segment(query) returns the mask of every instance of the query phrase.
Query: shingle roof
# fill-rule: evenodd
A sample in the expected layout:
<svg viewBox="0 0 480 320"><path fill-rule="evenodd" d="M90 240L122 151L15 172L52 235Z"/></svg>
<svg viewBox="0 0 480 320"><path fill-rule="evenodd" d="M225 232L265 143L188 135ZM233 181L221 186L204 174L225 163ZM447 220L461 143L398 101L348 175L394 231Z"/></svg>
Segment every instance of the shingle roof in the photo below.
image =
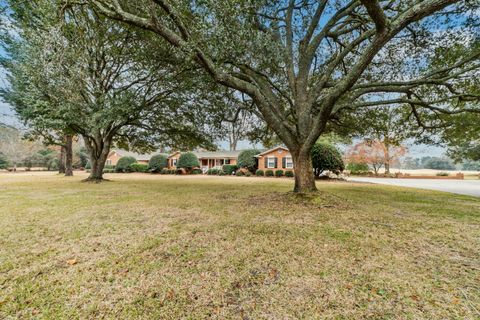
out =
<svg viewBox="0 0 480 320"><path fill-rule="evenodd" d="M124 149L112 149L112 151L116 153L122 157L129 156L129 157L133 157L138 161L148 161L155 155L162 154L158 152L156 152L148 154L140 154L135 152L123 150Z"/></svg>
<svg viewBox="0 0 480 320"><path fill-rule="evenodd" d="M226 150L220 150L218 151L192 151L193 155L194 154L200 159L210 158L210 159L214 158L218 159L231 158L238 158L238 156L243 150L230 151ZM170 155L171 157L179 152L175 152Z"/></svg>
<svg viewBox="0 0 480 320"><path fill-rule="evenodd" d="M266 150L262 152L255 156L255 157L259 157L272 152L276 150L281 148L282 149L287 150L285 151L289 151L289 149L283 146L276 146L276 147Z"/></svg>

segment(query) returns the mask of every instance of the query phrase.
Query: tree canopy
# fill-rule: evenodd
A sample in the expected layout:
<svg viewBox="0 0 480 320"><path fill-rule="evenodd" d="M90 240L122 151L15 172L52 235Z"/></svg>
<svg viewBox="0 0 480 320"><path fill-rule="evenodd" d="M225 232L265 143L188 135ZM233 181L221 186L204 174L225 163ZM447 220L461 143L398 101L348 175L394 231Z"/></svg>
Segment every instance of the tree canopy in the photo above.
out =
<svg viewBox="0 0 480 320"><path fill-rule="evenodd" d="M329 130L329 126L341 120L343 115L354 113L361 109L387 105L394 107L407 105L416 121L423 123L422 117L435 113L453 113L479 109L466 104L444 104L450 101L478 101L478 96L472 94L459 83L459 79L478 75L480 50L469 45L478 30L478 2L448 0L402 1L295 1L206 0L199 2L158 0L86 0L99 12L115 20L149 31L166 41L182 55L185 61L191 61L200 67L217 83L244 93L254 104L258 113L268 126L291 151L295 165L295 191L303 192L315 189L310 151L320 135ZM449 47L462 45L468 48L459 56L439 62L437 53Z"/></svg>

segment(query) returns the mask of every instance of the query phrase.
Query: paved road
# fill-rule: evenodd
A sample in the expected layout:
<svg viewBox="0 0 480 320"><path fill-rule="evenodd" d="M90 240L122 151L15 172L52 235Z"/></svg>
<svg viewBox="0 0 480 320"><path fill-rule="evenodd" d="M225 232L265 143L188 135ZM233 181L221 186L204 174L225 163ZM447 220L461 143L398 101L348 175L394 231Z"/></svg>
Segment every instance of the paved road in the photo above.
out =
<svg viewBox="0 0 480 320"><path fill-rule="evenodd" d="M353 181L381 184L425 189L442 191L459 194L470 195L480 197L480 180L447 180L425 179L405 179L383 178L354 177L353 177L349 177L348 180Z"/></svg>

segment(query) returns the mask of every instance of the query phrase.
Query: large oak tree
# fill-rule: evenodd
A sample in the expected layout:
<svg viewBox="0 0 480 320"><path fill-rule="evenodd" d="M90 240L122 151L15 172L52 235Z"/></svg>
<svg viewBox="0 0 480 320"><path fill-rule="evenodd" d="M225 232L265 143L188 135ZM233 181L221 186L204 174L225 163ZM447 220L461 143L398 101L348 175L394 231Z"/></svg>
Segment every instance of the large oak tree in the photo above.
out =
<svg viewBox="0 0 480 320"><path fill-rule="evenodd" d="M445 101L456 99L479 99L456 87L455 79L470 74L479 68L480 50L472 50L450 64L427 71L422 67L429 63L429 57L436 47L451 45L455 42L468 41L467 37L460 38L457 34L471 34L478 30L477 13L479 2L448 0L399 1L355 0L318 1L292 0L287 1L215 0L194 1L182 0L87 0L79 3L92 5L96 10L111 18L152 32L168 42L183 53L186 60L191 60L203 68L216 82L244 93L252 99L263 119L291 151L296 168L295 191L300 192L316 190L310 156L311 148L320 135L327 130L328 123L345 109L390 104L408 104L417 115L422 108L442 112ZM377 92L388 98L376 99ZM454 28L456 32L449 32L449 28Z"/></svg>

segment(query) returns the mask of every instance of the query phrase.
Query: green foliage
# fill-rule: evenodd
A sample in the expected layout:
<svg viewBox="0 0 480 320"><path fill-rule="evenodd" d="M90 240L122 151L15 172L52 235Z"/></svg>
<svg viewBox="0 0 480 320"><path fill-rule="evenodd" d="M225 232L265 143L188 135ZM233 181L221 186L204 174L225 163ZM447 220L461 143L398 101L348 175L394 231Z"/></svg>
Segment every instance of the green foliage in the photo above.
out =
<svg viewBox="0 0 480 320"><path fill-rule="evenodd" d="M261 152L255 149L251 149L249 150L245 150L240 153L238 157L238 166L241 168L245 168L249 170L251 172L255 172L257 168L257 159L255 156L259 154Z"/></svg>
<svg viewBox="0 0 480 320"><path fill-rule="evenodd" d="M455 168L454 164L449 160L436 157L432 157L426 161L424 166L426 169L445 170L454 170Z"/></svg>
<svg viewBox="0 0 480 320"><path fill-rule="evenodd" d="M215 168L211 168L207 170L207 175L218 175L221 170Z"/></svg>
<svg viewBox="0 0 480 320"><path fill-rule="evenodd" d="M220 176L225 176L226 174L224 171L220 170L218 174Z"/></svg>
<svg viewBox="0 0 480 320"><path fill-rule="evenodd" d="M462 170L473 171L480 171L480 161L465 161L462 165Z"/></svg>
<svg viewBox="0 0 480 320"><path fill-rule="evenodd" d="M355 175L359 175L368 174L369 172L369 167L367 164L363 163L348 163L346 167L346 169L350 171L350 174Z"/></svg>
<svg viewBox="0 0 480 320"><path fill-rule="evenodd" d="M133 157L132 157L126 156L128 157L123 157L119 159L116 165L115 170L117 172L130 172L131 170L130 165L134 163L136 163L136 159Z"/></svg>
<svg viewBox="0 0 480 320"><path fill-rule="evenodd" d="M88 161L85 166L86 171L87 170L90 170L91 168L91 163L92 162Z"/></svg>
<svg viewBox="0 0 480 320"><path fill-rule="evenodd" d="M115 173L115 170L113 169L104 168L103 171L103 173Z"/></svg>
<svg viewBox="0 0 480 320"><path fill-rule="evenodd" d="M181 154L177 162L177 168L183 168L187 170L190 170L196 167L199 167L200 165L199 161L196 155L191 152L187 152L182 154Z"/></svg>
<svg viewBox="0 0 480 320"><path fill-rule="evenodd" d="M9 166L9 164L7 159L1 152L0 155L0 169L7 169Z"/></svg>
<svg viewBox="0 0 480 320"><path fill-rule="evenodd" d="M163 168L160 172L160 174L169 174L170 170L167 168Z"/></svg>
<svg viewBox="0 0 480 320"><path fill-rule="evenodd" d="M143 173L148 172L149 167L148 164L134 163L133 163L129 165L129 172L138 172Z"/></svg>
<svg viewBox="0 0 480 320"><path fill-rule="evenodd" d="M285 176L288 177L294 177L294 172L291 170L286 170L285 172Z"/></svg>
<svg viewBox="0 0 480 320"><path fill-rule="evenodd" d="M245 173L243 171L239 170L238 170L235 175L239 177L241 176L245 176Z"/></svg>
<svg viewBox="0 0 480 320"><path fill-rule="evenodd" d="M274 174L273 170L266 170L265 172L265 176L268 177L273 177L274 175Z"/></svg>
<svg viewBox="0 0 480 320"><path fill-rule="evenodd" d="M160 172L165 168L166 168L168 164L168 160L166 156L164 155L154 155L150 160L148 166L148 168L151 172L156 173Z"/></svg>
<svg viewBox="0 0 480 320"><path fill-rule="evenodd" d="M227 165L223 165L222 169L225 174L229 175L233 175L231 174L240 168L236 165L225 164Z"/></svg>
<svg viewBox="0 0 480 320"><path fill-rule="evenodd" d="M195 174L203 174L202 170L198 168L191 171L193 172L190 173Z"/></svg>
<svg viewBox="0 0 480 320"><path fill-rule="evenodd" d="M311 152L312 156L312 163L316 177L325 171L329 171L337 174L343 171L345 167L342 157L340 153L333 145L325 143L316 143L313 147Z"/></svg>
<svg viewBox="0 0 480 320"><path fill-rule="evenodd" d="M264 176L264 171L260 169L258 169L255 174L257 175L255 176Z"/></svg>
<svg viewBox="0 0 480 320"><path fill-rule="evenodd" d="M246 171L248 172L245 172L245 176L248 177L252 176L252 173L250 171Z"/></svg>
<svg viewBox="0 0 480 320"><path fill-rule="evenodd" d="M284 175L284 171L280 169L281 170L276 170L275 172L275 176L278 177L282 177Z"/></svg>

